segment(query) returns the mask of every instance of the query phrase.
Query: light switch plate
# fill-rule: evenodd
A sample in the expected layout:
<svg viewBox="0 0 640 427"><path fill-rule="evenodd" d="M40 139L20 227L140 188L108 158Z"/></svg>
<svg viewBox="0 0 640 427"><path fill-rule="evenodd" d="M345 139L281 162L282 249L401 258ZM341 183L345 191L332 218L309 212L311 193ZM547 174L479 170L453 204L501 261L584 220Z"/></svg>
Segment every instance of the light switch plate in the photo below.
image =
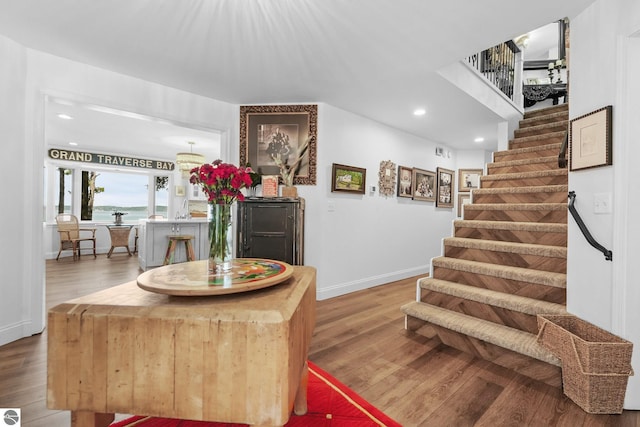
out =
<svg viewBox="0 0 640 427"><path fill-rule="evenodd" d="M612 197L611 193L595 193L593 198L594 208L594 213L599 214L608 214L612 213Z"/></svg>

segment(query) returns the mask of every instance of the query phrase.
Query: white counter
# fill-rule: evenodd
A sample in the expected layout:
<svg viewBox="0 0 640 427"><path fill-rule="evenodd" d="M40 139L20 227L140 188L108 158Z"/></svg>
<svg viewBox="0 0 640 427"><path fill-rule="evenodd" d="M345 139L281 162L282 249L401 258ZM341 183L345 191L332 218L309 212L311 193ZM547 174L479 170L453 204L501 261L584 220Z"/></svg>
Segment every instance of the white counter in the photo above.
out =
<svg viewBox="0 0 640 427"><path fill-rule="evenodd" d="M168 238L172 234L191 235L195 236L192 242L194 249L196 260L205 259L208 257L208 223L205 217L200 219L180 220L171 220L167 219L157 220L150 219L146 220L140 220L139 227L138 253L139 265L144 270L163 265L169 241ZM186 253L184 245L180 244L176 249L175 253L174 262L182 262L186 261Z"/></svg>

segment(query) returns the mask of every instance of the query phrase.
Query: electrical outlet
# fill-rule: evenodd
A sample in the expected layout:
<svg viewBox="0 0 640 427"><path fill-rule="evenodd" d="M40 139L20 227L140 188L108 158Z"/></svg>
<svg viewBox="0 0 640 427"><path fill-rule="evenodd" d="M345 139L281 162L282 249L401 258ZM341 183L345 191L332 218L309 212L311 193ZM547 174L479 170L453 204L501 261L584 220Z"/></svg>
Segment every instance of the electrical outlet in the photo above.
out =
<svg viewBox="0 0 640 427"><path fill-rule="evenodd" d="M594 213L599 214L608 214L612 213L612 197L611 193L595 193L593 199L594 209Z"/></svg>

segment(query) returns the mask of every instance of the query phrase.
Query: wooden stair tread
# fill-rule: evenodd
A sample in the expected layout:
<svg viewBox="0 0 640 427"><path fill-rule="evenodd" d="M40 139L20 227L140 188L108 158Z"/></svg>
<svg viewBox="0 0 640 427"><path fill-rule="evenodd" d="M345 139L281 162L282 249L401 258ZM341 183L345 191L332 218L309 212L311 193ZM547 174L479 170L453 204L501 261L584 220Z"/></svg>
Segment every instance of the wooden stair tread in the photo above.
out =
<svg viewBox="0 0 640 427"><path fill-rule="evenodd" d="M477 210L482 211L494 210L505 211L556 211L567 210L567 203L491 203L477 204L471 203L464 206L465 211Z"/></svg>
<svg viewBox="0 0 640 427"><path fill-rule="evenodd" d="M531 142L550 139L551 138L564 138L566 131L557 131L541 134L536 135L520 136L516 136L509 142L513 143L524 142Z"/></svg>
<svg viewBox="0 0 640 427"><path fill-rule="evenodd" d="M564 305L507 293L471 286L434 278L423 278L418 281L419 288L475 301L506 309L523 313L535 316L538 314L566 314L566 308Z"/></svg>
<svg viewBox="0 0 640 427"><path fill-rule="evenodd" d="M498 151L494 153L494 157L502 155L511 155L518 154L529 153L557 148L559 152L562 145L561 141L556 143L552 143L527 147L510 149L508 150Z"/></svg>
<svg viewBox="0 0 640 427"><path fill-rule="evenodd" d="M553 114L557 112L568 112L568 103L563 103L565 104L561 104L543 108L538 109L525 112L524 119L548 115Z"/></svg>
<svg viewBox="0 0 640 427"><path fill-rule="evenodd" d="M535 164L546 163L552 163L557 164L558 156L548 156L546 157L541 157L529 159L522 159L503 161L494 162L487 165L488 169L502 167L515 166Z"/></svg>
<svg viewBox="0 0 640 427"><path fill-rule="evenodd" d="M506 242L491 240L474 239L457 237L448 237L443 240L445 245L470 249L477 249L498 252L515 253L523 255L531 255L566 259L567 255L567 251L566 247L552 246L547 245L533 244L514 242Z"/></svg>
<svg viewBox="0 0 640 427"><path fill-rule="evenodd" d="M522 172L508 173L488 175L483 175L480 177L480 181L491 181L506 180L519 179L536 178L548 176L558 176L567 175L567 169L551 169L549 170L532 171Z"/></svg>
<svg viewBox="0 0 640 427"><path fill-rule="evenodd" d="M546 223L524 222L492 221L486 220L454 220L454 227L463 227L488 229L505 230L518 230L536 232L563 233L567 233L567 225L560 223Z"/></svg>
<svg viewBox="0 0 640 427"><path fill-rule="evenodd" d="M536 116L530 117L524 117L519 123L519 128L526 128L531 126L536 123L543 121L568 121L568 110L563 110L561 111L553 111L546 114L541 114Z"/></svg>
<svg viewBox="0 0 640 427"><path fill-rule="evenodd" d="M484 341L536 359L557 366L561 366L561 361L538 343L536 335L481 319L420 302L415 301L403 305L401 309L405 315L411 316Z"/></svg>
<svg viewBox="0 0 640 427"><path fill-rule="evenodd" d="M498 194L513 194L536 193L568 192L568 185L546 185L542 186L533 186L511 187L482 188L473 189L473 195Z"/></svg>
<svg viewBox="0 0 640 427"><path fill-rule="evenodd" d="M524 132L528 133L534 131L543 132L548 129L555 129L559 127L564 127L562 126L568 127L568 119L566 120L561 120L556 122L548 123L522 128L517 129L516 132Z"/></svg>
<svg viewBox="0 0 640 427"><path fill-rule="evenodd" d="M513 280L559 288L566 288L566 274L562 273L557 273L518 267L499 265L487 263L440 256L432 259L432 266L451 269L476 274L481 274L487 276L491 276L503 279Z"/></svg>

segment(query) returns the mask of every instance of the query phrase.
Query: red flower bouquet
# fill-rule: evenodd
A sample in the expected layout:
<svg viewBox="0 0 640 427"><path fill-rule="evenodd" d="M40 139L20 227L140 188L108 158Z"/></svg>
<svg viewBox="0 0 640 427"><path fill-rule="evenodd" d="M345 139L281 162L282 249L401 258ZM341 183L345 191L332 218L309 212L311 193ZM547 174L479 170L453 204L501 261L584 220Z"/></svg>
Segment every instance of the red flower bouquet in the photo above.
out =
<svg viewBox="0 0 640 427"><path fill-rule="evenodd" d="M251 187L252 181L250 168L239 167L217 160L210 164L204 164L191 170L190 183L201 186L208 197L209 247L209 257L208 268L210 274L225 274L231 271L232 265L232 211L231 206L237 200L241 201L245 199L240 189Z"/></svg>
<svg viewBox="0 0 640 427"><path fill-rule="evenodd" d="M249 168L239 167L223 162L219 159L210 164L204 164L191 170L190 183L201 185L208 198L209 203L220 204L232 204L237 200L244 201L244 196L240 190L252 186L252 180L250 174L253 171Z"/></svg>

